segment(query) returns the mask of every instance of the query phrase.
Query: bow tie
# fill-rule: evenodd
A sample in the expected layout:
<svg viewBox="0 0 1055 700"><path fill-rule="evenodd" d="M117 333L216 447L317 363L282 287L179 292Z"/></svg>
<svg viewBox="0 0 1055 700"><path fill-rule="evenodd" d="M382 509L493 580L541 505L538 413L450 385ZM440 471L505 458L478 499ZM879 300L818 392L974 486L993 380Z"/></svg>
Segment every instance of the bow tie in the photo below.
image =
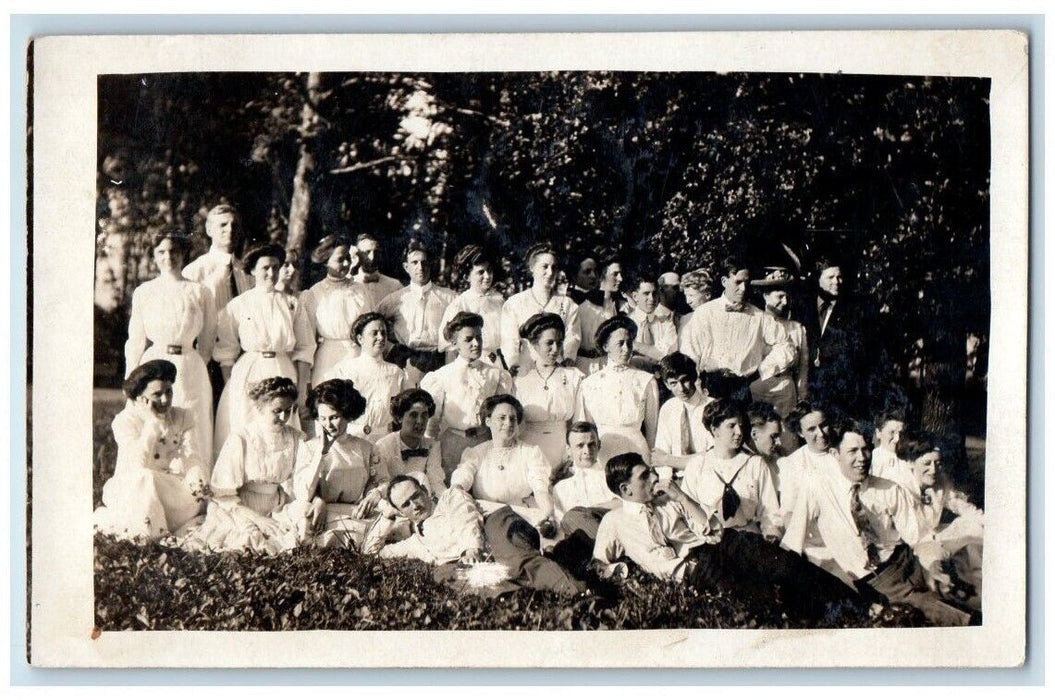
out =
<svg viewBox="0 0 1055 700"><path fill-rule="evenodd" d="M362 281L365 283L375 283L379 281L380 277L380 273L375 273L373 274L364 274L362 277Z"/></svg>
<svg viewBox="0 0 1055 700"><path fill-rule="evenodd" d="M725 312L738 312L742 313L745 309L745 304L733 304L726 301L724 308Z"/></svg>
<svg viewBox="0 0 1055 700"><path fill-rule="evenodd" d="M933 504L933 492L931 488L926 488L921 491L921 503L928 506Z"/></svg>
<svg viewBox="0 0 1055 700"><path fill-rule="evenodd" d="M429 450L426 448L410 448L401 450L401 459L404 461L416 457L427 458L429 454Z"/></svg>

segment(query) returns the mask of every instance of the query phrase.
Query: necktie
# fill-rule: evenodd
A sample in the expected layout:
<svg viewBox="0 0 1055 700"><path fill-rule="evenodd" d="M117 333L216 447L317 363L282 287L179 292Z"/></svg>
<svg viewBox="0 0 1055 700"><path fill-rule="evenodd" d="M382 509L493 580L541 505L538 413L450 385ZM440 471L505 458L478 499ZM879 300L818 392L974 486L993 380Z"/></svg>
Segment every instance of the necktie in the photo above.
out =
<svg viewBox="0 0 1055 700"><path fill-rule="evenodd" d="M680 456L685 456L695 454L695 448L693 442L690 418L689 410L687 405L683 403L683 410L680 425L680 446L681 452Z"/></svg>
<svg viewBox="0 0 1055 700"><path fill-rule="evenodd" d="M411 330L412 337L419 338L425 335L425 321L427 297L427 291L421 290L418 297L415 312L413 326Z"/></svg>
<svg viewBox="0 0 1055 700"><path fill-rule="evenodd" d="M734 304L726 302L724 307L726 312L743 312L745 307L744 304Z"/></svg>
<svg viewBox="0 0 1055 700"><path fill-rule="evenodd" d="M821 302L819 314L819 323L821 336L825 332L828 321L828 317L832 307L832 302L828 300L825 300Z"/></svg>
<svg viewBox="0 0 1055 700"><path fill-rule="evenodd" d="M746 460L744 464L740 467L729 481L725 482L715 470L715 475L723 484L723 492L721 502L723 520L728 520L734 517L738 510L741 504L741 499L739 495L732 486L739 474L746 465Z"/></svg>
<svg viewBox="0 0 1055 700"><path fill-rule="evenodd" d="M854 483L851 488L851 514L858 530L867 555L869 568L874 569L880 564L878 552L875 542L875 536L868 518L866 510L860 497L861 483Z"/></svg>
<svg viewBox="0 0 1055 700"><path fill-rule="evenodd" d="M226 268L230 291L230 298L232 299L238 296L239 294L235 273L232 261L228 261Z"/></svg>
<svg viewBox="0 0 1055 700"><path fill-rule="evenodd" d="M662 547L668 546L668 542L653 506L647 505L644 509L645 514L650 533L656 545Z"/></svg>
<svg viewBox="0 0 1055 700"><path fill-rule="evenodd" d="M653 315L646 315L641 325L638 342L643 345L654 345L654 336L652 330L652 323L654 319Z"/></svg>
<svg viewBox="0 0 1055 700"><path fill-rule="evenodd" d="M322 454L327 454L334 442L336 438L332 438L324 432L322 438L323 436L323 441Z"/></svg>
<svg viewBox="0 0 1055 700"><path fill-rule="evenodd" d="M429 450L426 448L410 448L401 450L401 458L404 462L415 457L427 458L429 454Z"/></svg>

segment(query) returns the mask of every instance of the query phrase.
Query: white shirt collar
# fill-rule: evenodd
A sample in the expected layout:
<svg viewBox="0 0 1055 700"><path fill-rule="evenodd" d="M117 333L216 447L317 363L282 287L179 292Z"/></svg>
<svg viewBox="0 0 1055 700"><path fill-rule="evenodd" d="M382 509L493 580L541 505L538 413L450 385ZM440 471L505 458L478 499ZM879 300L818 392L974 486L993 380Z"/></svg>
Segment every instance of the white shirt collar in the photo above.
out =
<svg viewBox="0 0 1055 700"><path fill-rule="evenodd" d="M408 283L408 288L411 292L413 294L420 296L430 291L433 287L433 283L431 281L425 285L420 286L412 282Z"/></svg>

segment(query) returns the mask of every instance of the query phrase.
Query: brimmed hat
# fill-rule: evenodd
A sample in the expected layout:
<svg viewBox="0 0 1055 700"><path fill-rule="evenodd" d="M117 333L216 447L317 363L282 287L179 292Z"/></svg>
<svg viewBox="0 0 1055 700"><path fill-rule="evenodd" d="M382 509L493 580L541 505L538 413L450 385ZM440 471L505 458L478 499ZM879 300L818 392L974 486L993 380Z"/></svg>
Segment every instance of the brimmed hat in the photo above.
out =
<svg viewBox="0 0 1055 700"><path fill-rule="evenodd" d="M796 283L796 276L786 267L773 266L763 268L765 273L761 279L751 281L751 285L762 289L765 291L771 291L790 288Z"/></svg>

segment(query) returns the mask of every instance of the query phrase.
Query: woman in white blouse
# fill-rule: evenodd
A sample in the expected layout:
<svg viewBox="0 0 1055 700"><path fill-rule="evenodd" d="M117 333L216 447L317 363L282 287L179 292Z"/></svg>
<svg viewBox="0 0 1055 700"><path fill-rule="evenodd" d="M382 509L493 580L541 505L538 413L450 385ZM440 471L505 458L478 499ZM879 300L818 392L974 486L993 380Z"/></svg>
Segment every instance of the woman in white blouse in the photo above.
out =
<svg viewBox="0 0 1055 700"><path fill-rule="evenodd" d="M520 437L525 443L538 446L554 469L565 458L567 426L574 416L580 385L585 376L577 367L562 367L565 326L560 317L550 312L532 315L519 329L520 336L529 342L534 363L531 369L517 376L514 382L514 393L524 408L525 420Z"/></svg>
<svg viewBox="0 0 1055 700"><path fill-rule="evenodd" d="M190 241L183 235L171 232L156 234L152 242L153 257L159 271L158 277L137 287L133 294L128 339L125 345L126 377L139 365L155 359L163 359L172 363L177 371L173 391L172 405L189 413L195 425L190 437L195 441L195 450L202 460L206 479L213 455L212 428L213 418L212 391L205 363L212 355L216 334L217 314L212 293L204 285L183 278L182 268L190 249Z"/></svg>
<svg viewBox="0 0 1055 700"><path fill-rule="evenodd" d="M598 460L603 465L614 455L635 451L650 463L651 447L655 444L659 399L658 386L652 374L629 366L637 325L627 316L620 314L603 322L595 334L596 345L606 353L606 364L603 369L585 378L581 383L576 419L590 421L597 426L601 441L601 450Z"/></svg>
<svg viewBox="0 0 1055 700"><path fill-rule="evenodd" d="M358 317L352 325L351 334L361 352L358 356L344 360L335 365L325 379L337 378L350 380L354 383L356 390L367 399L366 411L349 423L350 431L374 443L392 430L391 400L407 386L406 372L397 365L384 361L383 356L388 340L388 326L384 316L376 312L368 312Z"/></svg>
<svg viewBox="0 0 1055 700"><path fill-rule="evenodd" d="M501 324L502 353L513 376L530 370L532 362L526 343L520 337L518 328L534 314L545 312L556 313L565 324L565 337L563 345L564 357L573 361L577 354L581 337L580 332L578 306L568 297L555 291L559 264L557 255L550 243L536 243L528 251L526 260L532 276L532 286L526 290L510 297L502 307Z"/></svg>
<svg viewBox="0 0 1055 700"><path fill-rule="evenodd" d="M492 256L481 246L473 244L465 247L458 253L454 261L454 266L461 278L468 278L469 287L452 301L445 310L440 325L439 348L449 353L454 350L453 346L443 335L443 329L460 312L475 313L483 318L483 344L481 360L497 366L503 366L499 355L501 347L501 311L506 299L493 288L497 266Z"/></svg>
<svg viewBox="0 0 1055 700"><path fill-rule="evenodd" d="M247 252L244 257L244 268L256 279L254 288L234 298L221 313L219 319L219 339L212 356L220 364L225 383L217 411L214 438L214 451L218 451L228 435L248 421L252 406L247 394L248 387L265 378L280 376L296 381L300 396L307 384L315 350L315 340L293 322L299 306L295 298L275 289L279 269L285 258L283 247L273 244L263 244ZM293 424L299 423L294 415Z"/></svg>
<svg viewBox="0 0 1055 700"><path fill-rule="evenodd" d="M524 409L514 395L498 394L485 399L481 413L485 424L490 430L492 439L479 445L466 449L459 465L450 477L450 486L470 493L479 503L481 510L487 515L506 505L537 528L544 537L553 537L556 533L551 485L551 469L542 452L537 446L527 444L519 439L519 429L524 417Z"/></svg>
<svg viewBox="0 0 1055 700"><path fill-rule="evenodd" d="M352 264L352 243L332 235L324 238L312 253L311 260L317 264L325 264L327 277L300 294L300 308L296 320L304 326L299 331L316 339L316 349L312 366L311 383L317 385L330 376L332 368L340 362L358 356L361 348L353 339L352 323L363 314L373 310L371 298L362 286L350 281L347 276Z"/></svg>

